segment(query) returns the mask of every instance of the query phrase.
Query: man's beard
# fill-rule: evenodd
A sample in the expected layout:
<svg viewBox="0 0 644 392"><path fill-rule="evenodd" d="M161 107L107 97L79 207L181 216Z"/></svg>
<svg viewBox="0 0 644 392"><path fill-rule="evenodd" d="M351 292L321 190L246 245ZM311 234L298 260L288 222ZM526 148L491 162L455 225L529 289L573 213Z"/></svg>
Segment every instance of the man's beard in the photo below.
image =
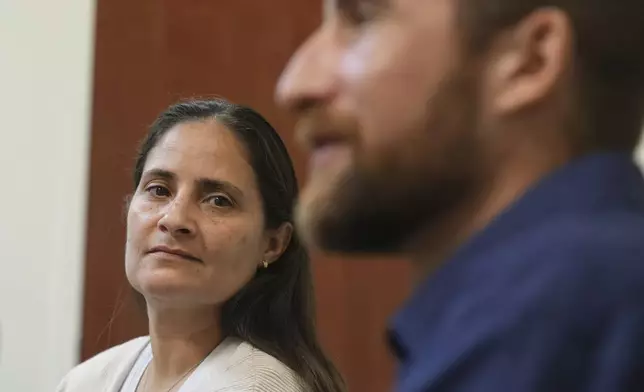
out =
<svg viewBox="0 0 644 392"><path fill-rule="evenodd" d="M298 224L305 240L326 251L345 253L396 253L404 250L418 232L431 232L433 227L438 227L470 196L477 181L477 170L480 159L477 138L477 119L478 115L475 79L465 72L456 73L442 84L427 106L426 117L408 138L383 150L372 165L367 165L360 156L356 156L352 169L345 172L341 178L337 178L332 191L326 199L315 200L307 205L298 205L297 214Z"/></svg>

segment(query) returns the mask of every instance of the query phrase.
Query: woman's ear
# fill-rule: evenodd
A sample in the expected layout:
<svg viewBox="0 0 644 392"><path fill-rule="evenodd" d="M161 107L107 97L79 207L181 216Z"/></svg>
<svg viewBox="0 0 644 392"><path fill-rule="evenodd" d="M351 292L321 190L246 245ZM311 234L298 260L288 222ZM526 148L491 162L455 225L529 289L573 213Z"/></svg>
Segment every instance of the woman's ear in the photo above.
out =
<svg viewBox="0 0 644 392"><path fill-rule="evenodd" d="M267 230L267 245L263 255L263 262L270 264L280 258L290 243L293 232L293 225L289 222L284 222L276 229Z"/></svg>

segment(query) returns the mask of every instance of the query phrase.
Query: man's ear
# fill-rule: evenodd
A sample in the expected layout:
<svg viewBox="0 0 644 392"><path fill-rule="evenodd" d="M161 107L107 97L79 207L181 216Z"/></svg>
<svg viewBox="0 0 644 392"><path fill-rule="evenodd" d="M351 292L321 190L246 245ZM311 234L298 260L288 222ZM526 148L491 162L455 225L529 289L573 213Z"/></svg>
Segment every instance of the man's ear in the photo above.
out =
<svg viewBox="0 0 644 392"><path fill-rule="evenodd" d="M563 10L553 7L549 7L536 10L512 27L501 33L492 45L489 62L485 72L485 79L487 100L491 105L492 110L498 114L507 114L515 112L539 102L556 90L557 84L572 66L573 34L572 22Z"/></svg>

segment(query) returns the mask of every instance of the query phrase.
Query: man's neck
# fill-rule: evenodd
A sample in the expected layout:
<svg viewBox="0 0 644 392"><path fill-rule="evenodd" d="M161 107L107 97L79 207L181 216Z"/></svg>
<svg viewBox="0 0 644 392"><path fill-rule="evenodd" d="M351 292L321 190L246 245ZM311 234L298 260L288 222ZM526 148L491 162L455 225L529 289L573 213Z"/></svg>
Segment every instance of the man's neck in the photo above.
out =
<svg viewBox="0 0 644 392"><path fill-rule="evenodd" d="M526 191L550 173L563 165L570 160L570 156L563 154L540 154L536 151L527 151L522 154L517 153L502 163L496 164L479 188L455 208L443 217L438 223L434 222L426 229L419 232L412 241L409 250L411 259L415 261L415 274L417 282L423 280L452 255L454 251L478 232L485 229L495 218L508 208L523 195Z"/></svg>

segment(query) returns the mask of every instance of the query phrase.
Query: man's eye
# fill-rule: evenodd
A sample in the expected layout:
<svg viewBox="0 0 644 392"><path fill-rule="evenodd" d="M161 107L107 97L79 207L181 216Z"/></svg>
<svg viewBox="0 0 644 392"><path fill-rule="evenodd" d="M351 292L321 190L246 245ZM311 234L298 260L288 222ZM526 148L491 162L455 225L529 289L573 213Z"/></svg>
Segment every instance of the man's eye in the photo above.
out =
<svg viewBox="0 0 644 392"><path fill-rule="evenodd" d="M369 21L373 19L378 15L382 8L382 6L376 0L356 0L354 1L344 1L339 4L340 12L346 20L353 24L361 24Z"/></svg>

